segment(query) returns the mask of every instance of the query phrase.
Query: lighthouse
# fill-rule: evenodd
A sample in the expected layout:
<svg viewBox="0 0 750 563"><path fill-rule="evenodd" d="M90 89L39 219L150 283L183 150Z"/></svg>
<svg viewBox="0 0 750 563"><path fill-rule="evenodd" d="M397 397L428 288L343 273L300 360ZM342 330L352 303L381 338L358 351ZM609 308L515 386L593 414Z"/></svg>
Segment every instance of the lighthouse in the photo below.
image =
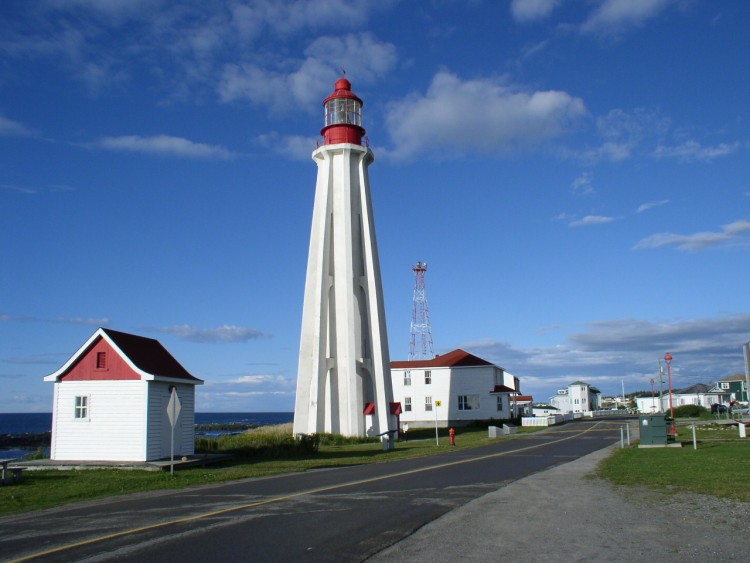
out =
<svg viewBox="0 0 750 563"><path fill-rule="evenodd" d="M324 143L311 154L317 166L317 177L305 288L294 421L294 434L328 432L351 436L386 436L397 429L400 405L393 402L384 302L367 167L374 161L373 151L362 143L366 131L362 125L362 100L353 93L349 80L342 78L335 83L334 92L323 101L325 121L321 133Z"/></svg>

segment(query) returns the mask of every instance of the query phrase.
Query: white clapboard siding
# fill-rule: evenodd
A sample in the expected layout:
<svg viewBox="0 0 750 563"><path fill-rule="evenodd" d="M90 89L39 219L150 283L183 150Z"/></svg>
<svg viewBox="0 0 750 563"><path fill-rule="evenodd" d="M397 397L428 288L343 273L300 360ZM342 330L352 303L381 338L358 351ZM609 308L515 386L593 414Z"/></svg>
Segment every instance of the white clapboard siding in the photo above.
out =
<svg viewBox="0 0 750 563"><path fill-rule="evenodd" d="M401 403L403 411L399 418L402 423L406 422L415 427L434 426L436 418L438 426L444 427L451 423L478 420L511 418L509 398L507 394L500 395L502 408L498 409L497 395L491 395L498 378L502 377L495 366L486 366L410 368L411 385L405 385L404 368L393 368L391 371L394 400ZM477 395L479 399L479 409L459 410L459 395ZM411 397L412 411L406 411L405 397ZM431 397L433 410L426 411L426 397ZM425 371L431 372L431 384L425 383ZM436 401L442 401L442 407L436 407Z"/></svg>
<svg viewBox="0 0 750 563"><path fill-rule="evenodd" d="M141 461L146 459L146 428L144 424L147 408L147 381L131 381L73 381L55 384L55 416L53 422L54 446L50 456L56 460ZM77 396L88 396L88 416L84 419L75 419L75 400Z"/></svg>
<svg viewBox="0 0 750 563"><path fill-rule="evenodd" d="M148 460L169 458L171 453L171 426L167 412L167 408L170 398L172 385L176 388L181 405L181 409L174 432L174 454L176 458L194 454L194 450L195 390L193 385L180 384L176 385L162 382L152 382L149 388L149 403L148 424L151 429L148 440Z"/></svg>

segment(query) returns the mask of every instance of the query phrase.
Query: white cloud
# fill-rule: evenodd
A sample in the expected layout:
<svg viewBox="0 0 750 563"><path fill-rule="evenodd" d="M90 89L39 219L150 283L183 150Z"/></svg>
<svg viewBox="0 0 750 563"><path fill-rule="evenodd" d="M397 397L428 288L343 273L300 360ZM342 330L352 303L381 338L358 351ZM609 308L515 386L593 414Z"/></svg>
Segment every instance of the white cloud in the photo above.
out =
<svg viewBox="0 0 750 563"><path fill-rule="evenodd" d="M308 137L296 135L286 136L273 132L268 134L261 135L256 139L260 145L271 149L278 154L284 155L295 160L305 161L309 161L311 157L311 153L316 149L321 137L317 136L313 137Z"/></svg>
<svg viewBox="0 0 750 563"><path fill-rule="evenodd" d="M583 330L570 334L561 344L535 348L516 348L507 343L490 340L460 344L462 348L505 368L520 377L522 391L534 394L534 400L545 401L557 389L577 379L582 379L601 388L604 393L618 392L623 379L628 390L650 390L650 378L657 374L659 360L668 350L674 358L672 368L676 389L700 382L705 383L743 371L742 343L747 341L750 330L750 314L734 316L683 320L666 322L630 318L606 320L590 323Z"/></svg>
<svg viewBox="0 0 750 563"><path fill-rule="evenodd" d="M105 137L89 145L95 147L117 151L135 152L163 156L169 156L193 158L213 158L228 159L236 156L233 152L219 146L197 143L184 138L165 135L146 137L134 135L127 136Z"/></svg>
<svg viewBox="0 0 750 563"><path fill-rule="evenodd" d="M602 144L595 148L582 151L578 156L590 162L598 162L602 160L617 162L630 158L642 144L655 138L659 139L667 134L671 126L670 121L662 116L657 112L643 108L637 108L629 112L618 108L609 111L606 115L597 117L596 122L597 132L602 139Z"/></svg>
<svg viewBox="0 0 750 563"><path fill-rule="evenodd" d="M370 12L391 2L371 2L367 0L317 0L313 2L306 0L253 0L241 3L234 2L230 5L233 21L237 29L248 35L257 34L259 29L267 28L281 35L287 35L305 29L316 29L324 27L349 28L362 26L369 17Z"/></svg>
<svg viewBox="0 0 750 563"><path fill-rule="evenodd" d="M698 161L709 162L717 158L729 155L737 151L740 147L740 143L722 143L713 147L704 147L696 141L692 140L676 146L670 146L658 145L652 155L657 158L676 158L685 162Z"/></svg>
<svg viewBox="0 0 750 563"><path fill-rule="evenodd" d="M625 160L632 156L632 145L625 143L605 142L599 146L591 149L586 149L578 153L577 157L584 161L594 164L602 161L617 162Z"/></svg>
<svg viewBox="0 0 750 563"><path fill-rule="evenodd" d="M364 0L234 0L215 2L192 0L173 2L154 0L45 0L32 10L20 11L6 21L0 30L0 53L8 57L50 59L62 70L84 82L93 95L119 81L127 81L144 72L150 73L159 80L169 99L193 100L215 86L225 72L226 62L244 58L266 70L287 69L295 61L282 53L298 52L297 46L289 46L296 36L321 30L341 36L366 24L372 12L388 9L395 3L391 0L372 2ZM360 45L359 53L365 58L350 57L326 62L330 70L344 63L364 69L366 64L383 64L382 43ZM268 40L280 48L271 53L259 46ZM112 36L118 36L117 49L111 49Z"/></svg>
<svg viewBox="0 0 750 563"><path fill-rule="evenodd" d="M58 317L53 319L27 316L17 316L5 314L0 314L0 321L49 322L84 325L101 326L107 326L111 321L108 317L82 317L78 316L74 317Z"/></svg>
<svg viewBox="0 0 750 563"><path fill-rule="evenodd" d="M34 136L35 132L21 123L0 116L0 136L21 137Z"/></svg>
<svg viewBox="0 0 750 563"><path fill-rule="evenodd" d="M576 220L569 223L569 227L577 227L595 225L608 223L614 221L613 217L604 216L596 215L588 215L579 220Z"/></svg>
<svg viewBox="0 0 750 563"><path fill-rule="evenodd" d="M573 192L578 194L587 195L593 194L595 191L592 184L592 172L585 172L574 180L572 186Z"/></svg>
<svg viewBox="0 0 750 563"><path fill-rule="evenodd" d="M329 36L319 38L312 42L305 51L307 56L316 60L323 61L335 69L337 64L347 70L351 75L356 77L357 82L372 83L376 78L386 75L396 64L398 59L397 48L391 43L378 41L372 33L350 34L343 36Z"/></svg>
<svg viewBox="0 0 750 563"><path fill-rule="evenodd" d="M674 3L674 0L604 0L599 5L589 16L580 28L583 33L606 34L619 32L627 28L642 25L648 20L655 17L670 5Z"/></svg>
<svg viewBox="0 0 750 563"><path fill-rule="evenodd" d="M111 320L107 317L96 318L92 317L58 317L55 322L74 324L87 325L100 327L110 324Z"/></svg>
<svg viewBox="0 0 750 563"><path fill-rule="evenodd" d="M669 203L669 200L661 200L659 201L643 203L637 208L636 213L641 213L651 209L655 207L661 206Z"/></svg>
<svg viewBox="0 0 750 563"><path fill-rule="evenodd" d="M35 194L39 192L38 189L25 186L12 185L6 184L0 184L0 189L11 191L24 194Z"/></svg>
<svg viewBox="0 0 750 563"><path fill-rule="evenodd" d="M330 93L336 80L341 74L340 67L344 67L351 77L355 77L358 84L371 83L391 70L397 62L397 53L394 45L378 41L371 33L349 34L342 37L321 37L312 42L305 51L306 57L302 62L284 61L282 67L294 66L294 70L276 69L254 62L229 63L224 66L217 87L220 100L228 102L246 99L256 104L269 106L273 111L286 113L301 109L307 111L319 110L321 101Z"/></svg>
<svg viewBox="0 0 750 563"><path fill-rule="evenodd" d="M645 238L640 241L635 245L634 249L657 248L667 246L673 246L680 250L691 251L696 251L740 241L747 243L750 242L750 237L743 236L750 232L750 221L744 220L739 220L722 227L721 231L711 232L700 232L688 235L682 235L670 233L658 233Z"/></svg>
<svg viewBox="0 0 750 563"><path fill-rule="evenodd" d="M502 152L540 143L566 133L576 121L587 114L582 100L560 91L522 92L490 79L463 80L448 71L441 71L435 76L425 95L415 94L390 104L385 123L395 146L390 155L395 158L406 158L418 152L438 148L453 150L458 153L474 150L485 153Z"/></svg>
<svg viewBox="0 0 750 563"><path fill-rule="evenodd" d="M511 13L514 19L519 22L533 22L545 18L560 4L560 0L512 0L510 7Z"/></svg>
<svg viewBox="0 0 750 563"><path fill-rule="evenodd" d="M283 376L279 375L245 375L225 382L232 384L246 384L255 385L278 384L288 385L289 380Z"/></svg>
<svg viewBox="0 0 750 563"><path fill-rule="evenodd" d="M185 340L203 343L210 343L223 342L228 343L245 342L267 336L261 331L257 329L227 325L211 329L201 329L185 324L167 327L153 328L149 329L157 332L174 335Z"/></svg>

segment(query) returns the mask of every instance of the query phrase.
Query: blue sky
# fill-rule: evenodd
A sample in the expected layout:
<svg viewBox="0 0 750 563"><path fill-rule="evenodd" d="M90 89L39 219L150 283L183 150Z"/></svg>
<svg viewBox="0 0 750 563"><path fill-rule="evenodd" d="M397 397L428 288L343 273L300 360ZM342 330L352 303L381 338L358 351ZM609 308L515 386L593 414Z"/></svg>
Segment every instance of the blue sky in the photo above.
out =
<svg viewBox="0 0 750 563"><path fill-rule="evenodd" d="M198 391L198 411L289 411L293 409L302 303L316 171L311 158L323 120L322 104L343 68L364 105L364 122L376 159L370 170L392 360L407 359L414 280L411 264L427 261L426 289L436 353L462 347L520 376L523 391L542 401L573 380L584 379L610 394L649 388L660 356L672 352L675 387L716 380L743 371L742 343L750 340L750 312L746 304L750 251L750 2L724 0L340 1L4 0L0 13L0 412L51 411L53 386L41 378L61 366L100 325L159 339L187 369L207 382Z"/></svg>

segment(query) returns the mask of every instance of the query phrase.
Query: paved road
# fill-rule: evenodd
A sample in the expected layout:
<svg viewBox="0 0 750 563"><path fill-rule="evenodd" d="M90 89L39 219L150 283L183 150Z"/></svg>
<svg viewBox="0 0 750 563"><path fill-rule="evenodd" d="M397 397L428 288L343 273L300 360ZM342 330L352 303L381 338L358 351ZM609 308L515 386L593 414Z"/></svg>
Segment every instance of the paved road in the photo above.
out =
<svg viewBox="0 0 750 563"><path fill-rule="evenodd" d="M618 441L623 421L578 421L540 433L469 450L455 451L424 458L248 480L184 490L132 495L0 519L0 558L4 561L32 558L38 561L107 560L134 561L260 560L265 561L299 560L362 561L404 538L449 511L523 477L578 458Z"/></svg>

